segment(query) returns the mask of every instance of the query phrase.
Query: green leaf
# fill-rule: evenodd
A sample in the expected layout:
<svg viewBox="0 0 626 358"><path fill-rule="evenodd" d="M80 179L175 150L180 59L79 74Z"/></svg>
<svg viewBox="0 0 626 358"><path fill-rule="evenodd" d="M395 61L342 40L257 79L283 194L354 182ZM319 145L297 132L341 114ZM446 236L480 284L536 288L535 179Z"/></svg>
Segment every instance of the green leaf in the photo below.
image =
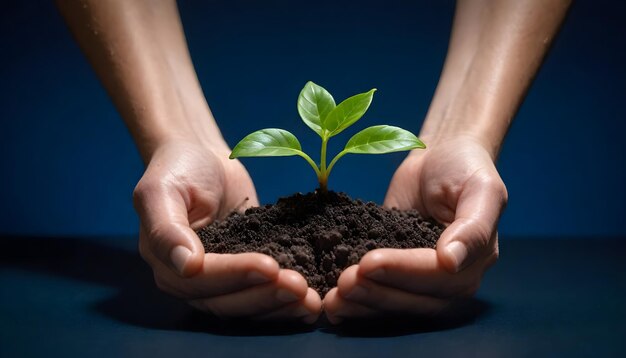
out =
<svg viewBox="0 0 626 358"><path fill-rule="evenodd" d="M286 130L274 128L267 128L251 133L241 140L233 149L229 158L232 159L240 157L256 157L279 156L286 156L301 155L301 145L295 136Z"/></svg>
<svg viewBox="0 0 626 358"><path fill-rule="evenodd" d="M368 92L355 95L345 100L335 107L322 122L322 128L328 132L328 136L331 137L338 134L361 118L368 109L372 101L373 95L376 89L373 89Z"/></svg>
<svg viewBox="0 0 626 358"><path fill-rule="evenodd" d="M300 93L297 104L298 111L304 123L321 136L323 136L323 127L322 123L329 113L336 107L335 102L331 94L324 88L310 81L308 81Z"/></svg>
<svg viewBox="0 0 626 358"><path fill-rule="evenodd" d="M365 129L357 133L349 140L344 149L344 152L360 154L381 154L427 147L418 139L415 135L408 131L401 128L387 125L377 125Z"/></svg>

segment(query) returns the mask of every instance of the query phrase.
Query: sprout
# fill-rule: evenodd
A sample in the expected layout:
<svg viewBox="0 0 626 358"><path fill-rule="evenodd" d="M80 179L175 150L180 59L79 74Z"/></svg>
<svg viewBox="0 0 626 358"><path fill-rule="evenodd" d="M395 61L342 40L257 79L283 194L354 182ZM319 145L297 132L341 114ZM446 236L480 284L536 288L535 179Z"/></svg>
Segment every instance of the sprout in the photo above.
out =
<svg viewBox="0 0 626 358"><path fill-rule="evenodd" d="M321 137L321 152L319 165L312 160L310 156L303 152L299 141L293 134L283 129L271 128L264 129L251 133L240 141L234 148L229 159L244 157L289 156L298 155L305 159L315 171L322 191L326 193L328 178L331 171L339 159L348 153L363 154L380 154L410 150L418 148L425 149L425 144L410 132L401 128L387 125L378 125L367 128L357 133L348 141L343 150L336 155L327 166L327 145L330 138L340 133L360 119L368 109L371 103L375 89L351 97L336 105L332 95L322 87L309 81L302 90L299 96L297 105L299 113L304 123Z"/></svg>

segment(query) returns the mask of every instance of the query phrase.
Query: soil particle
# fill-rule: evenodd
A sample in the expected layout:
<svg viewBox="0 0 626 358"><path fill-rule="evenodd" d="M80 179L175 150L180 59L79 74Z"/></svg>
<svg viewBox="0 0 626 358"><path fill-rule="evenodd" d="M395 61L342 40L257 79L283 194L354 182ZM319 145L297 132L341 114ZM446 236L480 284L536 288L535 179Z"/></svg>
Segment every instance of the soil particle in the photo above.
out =
<svg viewBox="0 0 626 358"><path fill-rule="evenodd" d="M318 291L322 297L335 285L340 274L346 267L357 263L367 252L377 248L433 248L443 229L438 223L422 218L416 210L402 211L383 208L372 202L351 199L346 194L332 192L324 193L318 192L294 195L279 199L276 204L247 209L244 214L234 213L222 221L217 221L199 230L198 234L207 252L224 253L260 252L275 258L281 267L295 270L303 274L310 286Z"/></svg>

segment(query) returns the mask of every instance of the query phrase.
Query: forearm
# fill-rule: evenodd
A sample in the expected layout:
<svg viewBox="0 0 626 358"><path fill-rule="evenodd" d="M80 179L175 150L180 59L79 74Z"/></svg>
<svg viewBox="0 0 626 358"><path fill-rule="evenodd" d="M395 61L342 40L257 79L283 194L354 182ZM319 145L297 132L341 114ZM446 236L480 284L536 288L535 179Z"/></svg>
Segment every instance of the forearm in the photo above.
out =
<svg viewBox="0 0 626 358"><path fill-rule="evenodd" d="M458 0L448 53L441 77L420 135L431 143L462 135L474 137L484 145L495 160L510 124L548 49L569 7L570 0L530 0L526 1L512 0Z"/></svg>
<svg viewBox="0 0 626 358"><path fill-rule="evenodd" d="M149 160L155 150L164 143L175 140L196 140L221 149L226 147L204 97L191 61L175 1L171 0L156 1L94 0L77 1L67 0L57 0L58 6L67 23L104 85L128 127L145 162Z"/></svg>

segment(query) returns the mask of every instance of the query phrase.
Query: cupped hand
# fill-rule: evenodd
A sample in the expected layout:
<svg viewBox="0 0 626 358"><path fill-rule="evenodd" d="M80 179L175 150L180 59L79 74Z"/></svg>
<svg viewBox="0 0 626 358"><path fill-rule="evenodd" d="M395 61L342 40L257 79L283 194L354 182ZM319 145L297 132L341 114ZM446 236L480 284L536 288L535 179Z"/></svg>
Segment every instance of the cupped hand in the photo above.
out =
<svg viewBox="0 0 626 358"><path fill-rule="evenodd" d="M242 317L265 320L301 320L312 324L317 318L321 309L321 300L318 294L308 286L304 278L295 271L280 269L276 261L268 256L258 253L224 254L205 253L202 243L194 231L235 210L258 205L254 186L246 170L239 161L229 160L227 148L219 150L213 149L203 144L174 142L160 146L154 153L143 176L134 190L134 203L140 218L140 234L139 247L141 255L152 268L157 286L165 292L185 300L195 307L224 318Z"/></svg>
<svg viewBox="0 0 626 358"><path fill-rule="evenodd" d="M424 215L435 219L446 226L435 249L377 249L366 254L359 263L346 269L340 276L337 287L328 292L324 300L325 311L330 321L336 324L346 318L383 316L397 314L421 316L432 316L443 312L455 299L471 296L478 290L483 274L498 259L498 246L497 223L507 201L507 191L495 167L493 158L479 141L471 137L457 137L453 139L431 143L425 140L429 148L425 150L412 152L404 161L393 176L385 201L385 206L401 209L417 209Z"/></svg>

